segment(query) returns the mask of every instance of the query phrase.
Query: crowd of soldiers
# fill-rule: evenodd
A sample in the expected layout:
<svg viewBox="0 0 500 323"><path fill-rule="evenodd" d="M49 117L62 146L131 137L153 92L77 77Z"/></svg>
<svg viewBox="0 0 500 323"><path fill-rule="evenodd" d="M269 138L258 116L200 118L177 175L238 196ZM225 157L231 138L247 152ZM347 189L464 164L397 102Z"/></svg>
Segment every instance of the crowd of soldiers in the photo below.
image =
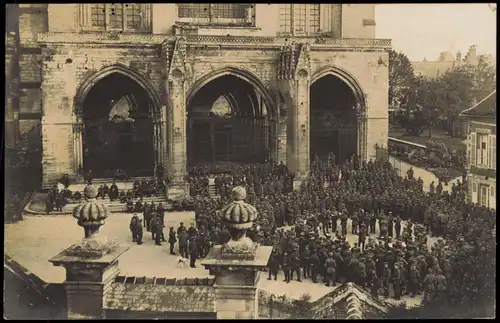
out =
<svg viewBox="0 0 500 323"><path fill-rule="evenodd" d="M239 166L230 171L199 170L191 173L190 183L196 185L195 208L197 226L207 232L207 245L224 243L230 234L217 217L217 210L230 199L229 193L234 186L243 185L247 190L247 202L256 206L260 216L248 233L252 240L274 247L269 267L269 279L276 278L279 270L283 271L286 281L292 281L294 274L299 282L304 277L330 285L340 281L352 281L369 288L374 295L388 295L390 285L394 293L393 298L399 299L403 293L416 294L424 291L424 298L428 299L445 289L450 270L445 252L447 239L458 239L467 225L463 219L471 214L471 206L466 203L466 185L459 181L452 185L450 192L443 190L443 183L431 184L426 193L421 178L415 179L413 169L409 170L405 178L401 178L388 162L359 162L355 157L340 166L335 164L335 156L330 156L325 164L319 159L314 160L307 180L303 181L300 191L292 191L293 175L289 173L284 165L259 165ZM210 199L208 191L209 173L215 174L216 190L221 200ZM347 240L348 222L352 223L349 233L358 235L358 241L351 247ZM440 237L439 242L429 249L427 245L427 233ZM378 244L374 238L377 224L380 233ZM481 209L482 214L491 214L491 210ZM453 227L455 222L457 230L448 230Z"/></svg>

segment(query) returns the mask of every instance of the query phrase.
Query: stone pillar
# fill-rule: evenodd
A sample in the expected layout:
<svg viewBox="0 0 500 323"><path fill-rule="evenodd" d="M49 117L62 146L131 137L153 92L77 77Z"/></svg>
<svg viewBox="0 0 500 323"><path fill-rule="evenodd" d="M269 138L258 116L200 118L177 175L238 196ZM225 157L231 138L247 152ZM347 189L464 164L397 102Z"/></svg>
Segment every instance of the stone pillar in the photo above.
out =
<svg viewBox="0 0 500 323"><path fill-rule="evenodd" d="M129 249L112 243L108 243L103 247L98 248L102 250L110 250L107 252L102 252L95 257L96 250L90 244L88 239L83 239L78 243L63 251L55 257L49 260L56 266L63 266L66 270L65 291L66 289L68 318L72 319L81 318L96 319L103 318L103 306L105 297L111 284L119 273L118 257Z"/></svg>
<svg viewBox="0 0 500 323"><path fill-rule="evenodd" d="M310 76L306 70L299 70L294 80L290 80L284 81L285 98L285 102L288 108L287 125L287 131L286 135L287 141L287 147L286 151L287 161L287 165L290 170L296 174L294 185L295 190L307 175L310 166L309 145L309 106Z"/></svg>
<svg viewBox="0 0 500 323"><path fill-rule="evenodd" d="M246 198L246 191L242 186L237 186L232 190L233 202L229 203L220 210L222 220L229 228L231 240L225 244L214 247L202 262L203 266L215 275L215 287L217 319L258 319L258 286L261 270L267 267L268 261L272 252L272 247L258 245L246 236L247 229L251 228L258 215L256 208L244 202Z"/></svg>
<svg viewBox="0 0 500 323"><path fill-rule="evenodd" d="M73 126L73 143L74 162L73 164L75 177L78 173L78 170L81 165L83 168L83 123L76 121L74 125Z"/></svg>
<svg viewBox="0 0 500 323"><path fill-rule="evenodd" d="M171 182L168 189L168 198L173 199L181 199L189 196L189 187L185 180L187 173L187 148L186 125L186 102L185 75L178 70L175 70L168 79L168 94L170 105L169 122L170 134L169 139L169 170L171 178Z"/></svg>
<svg viewBox="0 0 500 323"><path fill-rule="evenodd" d="M223 256L224 250L224 246L215 246L202 262L203 266L215 274L215 287L217 319L258 319L258 286L261 270L266 268L268 261L272 251L272 247L264 246L257 246L254 257L243 259L237 255L233 255Z"/></svg>
<svg viewBox="0 0 500 323"><path fill-rule="evenodd" d="M302 70L297 73L296 87L297 85L296 95L295 116L294 120L295 122L294 126L297 130L296 132L298 136L294 141L297 161L296 162L296 170L301 176L305 176L309 170L310 163L309 144L310 131L309 126L309 106L310 82L309 75L306 71Z"/></svg>

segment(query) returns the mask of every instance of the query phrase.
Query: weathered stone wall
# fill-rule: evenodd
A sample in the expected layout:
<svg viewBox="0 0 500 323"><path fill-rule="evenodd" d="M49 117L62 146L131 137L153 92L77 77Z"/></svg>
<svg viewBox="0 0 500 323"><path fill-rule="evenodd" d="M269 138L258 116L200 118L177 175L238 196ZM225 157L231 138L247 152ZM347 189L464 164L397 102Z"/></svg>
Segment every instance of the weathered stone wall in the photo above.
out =
<svg viewBox="0 0 500 323"><path fill-rule="evenodd" d="M42 158L44 167L43 182L45 187L60 178L64 172L74 176L78 166L75 164L73 132L73 124L75 120L75 96L80 85L89 77L105 67L117 64L123 65L139 73L149 80L157 93L162 93L162 70L159 55L159 51L156 47L150 48L116 47L97 46L86 44L79 46L67 44L60 44L56 46L51 46L44 52L43 73L43 108L44 114L42 119L43 129L43 145L44 149Z"/></svg>
<svg viewBox="0 0 500 323"><path fill-rule="evenodd" d="M375 38L375 4L342 4L342 38Z"/></svg>
<svg viewBox="0 0 500 323"><path fill-rule="evenodd" d="M41 113L41 89L40 91L41 78L40 46L37 41L37 34L43 32L48 32L48 27L47 4L20 4L19 26L20 42L20 55L19 59L21 84L20 82L19 107L19 111L21 114L21 119L25 113Z"/></svg>

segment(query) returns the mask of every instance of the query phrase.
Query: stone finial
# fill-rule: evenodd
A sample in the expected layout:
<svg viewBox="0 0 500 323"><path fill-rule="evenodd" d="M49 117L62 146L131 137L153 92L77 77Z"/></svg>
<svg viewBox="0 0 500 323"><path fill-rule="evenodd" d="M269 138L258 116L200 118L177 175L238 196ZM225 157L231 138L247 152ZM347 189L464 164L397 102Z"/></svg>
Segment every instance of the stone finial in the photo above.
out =
<svg viewBox="0 0 500 323"><path fill-rule="evenodd" d="M232 189L233 201L222 208L221 212L223 221L229 226L229 232L231 236L231 240L223 247L223 253L228 256L241 255L251 255L255 251L256 247L252 240L246 237L246 230L252 227L253 223L257 218L257 211L255 207L249 204L244 202L246 195L246 191L244 187L238 186Z"/></svg>
<svg viewBox="0 0 500 323"><path fill-rule="evenodd" d="M89 185L85 188L84 192L88 199L88 201L80 204L73 209L73 217L78 220L78 225L84 228L85 238L89 238L99 232L99 228L105 223L105 220L108 216L108 210L106 206L96 201L97 193L98 191L95 186Z"/></svg>

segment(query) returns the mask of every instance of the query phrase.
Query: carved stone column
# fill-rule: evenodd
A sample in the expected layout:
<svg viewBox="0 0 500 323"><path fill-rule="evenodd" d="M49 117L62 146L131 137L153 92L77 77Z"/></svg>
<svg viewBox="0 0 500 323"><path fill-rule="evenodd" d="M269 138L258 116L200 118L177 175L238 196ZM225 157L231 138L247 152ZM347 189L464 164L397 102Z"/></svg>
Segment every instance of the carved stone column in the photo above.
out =
<svg viewBox="0 0 500 323"><path fill-rule="evenodd" d="M78 120L73 124L73 134L74 162L73 166L74 170L74 175L77 176L78 174L78 169L79 169L81 165L83 168L83 123Z"/></svg>
<svg viewBox="0 0 500 323"><path fill-rule="evenodd" d="M366 147L367 139L366 137L367 133L366 131L367 123L366 113L363 107L361 107L358 103L357 110L357 145L358 145L357 149L357 153L360 159L361 160L365 160L368 158L367 155Z"/></svg>
<svg viewBox="0 0 500 323"><path fill-rule="evenodd" d="M310 163L309 146L309 102L310 84L309 73L303 69L297 72L297 79L296 84L297 88L296 93L296 99L294 125L296 129L297 138L294 138L295 149L296 153L296 170L301 176L305 176L308 172Z"/></svg>
<svg viewBox="0 0 500 323"><path fill-rule="evenodd" d="M189 196L189 190L185 181L185 177L187 174L187 153L186 120L186 102L185 77L183 73L178 70L174 70L170 76L168 82L170 109L169 127L171 130L171 136L168 138L169 142L169 157L171 181L172 186L169 190L169 198L175 199Z"/></svg>

